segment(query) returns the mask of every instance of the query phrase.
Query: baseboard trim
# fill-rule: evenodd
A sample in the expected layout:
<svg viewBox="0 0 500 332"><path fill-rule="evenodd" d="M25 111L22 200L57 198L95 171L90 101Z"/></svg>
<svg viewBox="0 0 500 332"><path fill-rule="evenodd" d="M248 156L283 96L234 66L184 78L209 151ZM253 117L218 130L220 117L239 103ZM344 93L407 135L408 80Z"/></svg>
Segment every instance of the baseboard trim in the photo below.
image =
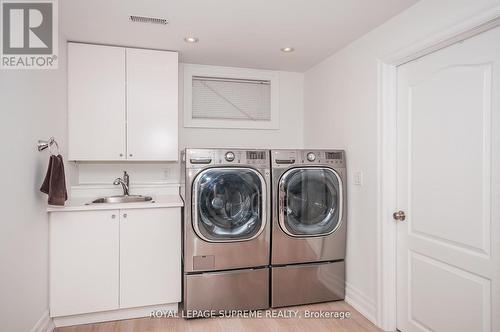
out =
<svg viewBox="0 0 500 332"><path fill-rule="evenodd" d="M172 312L177 312L178 308L178 303L174 303L170 304L167 304L148 306L136 308L121 309L101 312L82 314L67 316L53 317L53 320L56 327L68 326L102 322L138 318L145 317L149 317L152 312L159 310L163 312L171 311Z"/></svg>
<svg viewBox="0 0 500 332"><path fill-rule="evenodd" d="M376 307L375 302L353 286L346 283L346 292L345 301L369 320L377 326L376 315Z"/></svg>
<svg viewBox="0 0 500 332"><path fill-rule="evenodd" d="M55 328L54 321L50 318L49 314L49 310L46 310L43 314L42 316L31 330L31 332L52 332Z"/></svg>

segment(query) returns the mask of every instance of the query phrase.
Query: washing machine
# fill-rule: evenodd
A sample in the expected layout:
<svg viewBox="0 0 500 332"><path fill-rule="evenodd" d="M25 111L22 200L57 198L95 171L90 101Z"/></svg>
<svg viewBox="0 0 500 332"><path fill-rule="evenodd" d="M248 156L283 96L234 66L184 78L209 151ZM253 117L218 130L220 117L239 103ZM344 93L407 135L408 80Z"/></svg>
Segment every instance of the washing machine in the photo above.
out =
<svg viewBox="0 0 500 332"><path fill-rule="evenodd" d="M252 310L269 308L269 302L270 214L270 171L269 150L215 149L186 149L182 156L182 165L185 188L183 195L185 201L183 235L183 305L185 310Z"/></svg>
<svg viewBox="0 0 500 332"><path fill-rule="evenodd" d="M345 152L341 150L271 150L272 170L272 237L271 260L271 307L280 307L345 299L345 289L346 213L346 167Z"/></svg>

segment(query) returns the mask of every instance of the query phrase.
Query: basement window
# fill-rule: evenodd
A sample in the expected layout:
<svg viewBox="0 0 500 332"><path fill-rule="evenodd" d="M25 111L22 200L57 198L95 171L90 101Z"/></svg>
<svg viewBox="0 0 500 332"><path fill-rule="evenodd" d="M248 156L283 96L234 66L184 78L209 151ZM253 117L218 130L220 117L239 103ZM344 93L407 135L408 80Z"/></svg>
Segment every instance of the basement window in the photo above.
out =
<svg viewBox="0 0 500 332"><path fill-rule="evenodd" d="M185 106L184 127L228 128L271 129L278 129L278 76L277 72L237 68L191 65L184 65L184 100Z"/></svg>

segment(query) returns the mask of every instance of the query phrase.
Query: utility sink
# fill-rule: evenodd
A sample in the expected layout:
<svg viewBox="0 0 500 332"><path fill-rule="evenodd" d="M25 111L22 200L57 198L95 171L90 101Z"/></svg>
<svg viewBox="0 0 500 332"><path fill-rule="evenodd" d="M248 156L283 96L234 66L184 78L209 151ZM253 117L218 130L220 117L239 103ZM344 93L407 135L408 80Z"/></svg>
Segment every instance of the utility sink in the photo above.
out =
<svg viewBox="0 0 500 332"><path fill-rule="evenodd" d="M148 196L136 195L122 195L118 196L111 196L103 197L96 199L91 202L91 204L105 204L103 203L111 204L124 203L145 202L153 202L153 201L152 197Z"/></svg>

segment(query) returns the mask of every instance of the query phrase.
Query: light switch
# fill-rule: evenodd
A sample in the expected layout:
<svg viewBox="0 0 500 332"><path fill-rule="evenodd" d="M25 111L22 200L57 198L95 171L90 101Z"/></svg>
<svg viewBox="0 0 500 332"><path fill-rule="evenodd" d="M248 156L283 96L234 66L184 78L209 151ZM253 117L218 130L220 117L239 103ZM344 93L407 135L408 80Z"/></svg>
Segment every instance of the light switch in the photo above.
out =
<svg viewBox="0 0 500 332"><path fill-rule="evenodd" d="M359 171L355 171L357 172L354 172L354 185L362 186L363 184L363 172Z"/></svg>

